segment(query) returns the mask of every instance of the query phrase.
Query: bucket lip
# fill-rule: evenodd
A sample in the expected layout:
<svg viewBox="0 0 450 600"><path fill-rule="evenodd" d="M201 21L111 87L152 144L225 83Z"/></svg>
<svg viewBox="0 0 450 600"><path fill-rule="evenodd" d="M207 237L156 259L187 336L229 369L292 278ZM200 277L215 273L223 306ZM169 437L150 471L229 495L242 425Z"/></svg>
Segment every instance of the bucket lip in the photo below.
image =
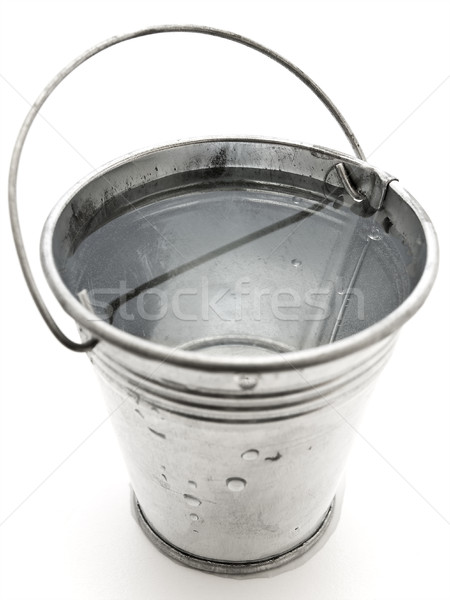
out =
<svg viewBox="0 0 450 600"><path fill-rule="evenodd" d="M79 302L68 289L60 276L54 260L52 248L53 232L62 213L75 194L88 184L112 169L155 153L189 145L222 142L273 144L309 151L319 150L333 158L351 161L364 167L373 169L372 165L347 154L320 146L298 143L271 138L236 137L213 137L187 140L158 147L132 152L110 162L81 180L64 195L51 211L45 223L41 237L40 250L42 267L50 287L64 310L80 325L91 333L97 339L142 357L205 371L262 372L280 371L315 365L343 358L376 343L398 331L400 327L414 315L424 302L431 289L437 274L439 253L436 232L425 210L397 181L392 181L389 185L413 211L421 223L427 246L427 256L422 276L408 297L390 314L364 330L335 342L311 348L276 354L269 357L236 358L212 357L206 354L170 347L141 338L121 330L102 320L92 320L92 313Z"/></svg>

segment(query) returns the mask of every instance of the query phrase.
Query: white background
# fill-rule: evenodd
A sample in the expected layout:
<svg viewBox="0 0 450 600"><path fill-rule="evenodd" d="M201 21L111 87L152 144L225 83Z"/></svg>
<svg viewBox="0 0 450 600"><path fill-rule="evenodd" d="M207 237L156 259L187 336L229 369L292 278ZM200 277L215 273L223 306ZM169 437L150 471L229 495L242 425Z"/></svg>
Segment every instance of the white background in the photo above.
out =
<svg viewBox="0 0 450 600"><path fill-rule="evenodd" d="M449 199L450 11L449 2L342 2L158 1L22 2L2 3L0 89L2 94L1 313L2 366L0 539L2 556L1 597L5 599L205 600L340 599L430 599L449 598L449 437ZM30 103L56 71L86 48L114 34L165 23L205 24L235 31L273 48L309 73L337 104L355 131L372 164L392 173L422 203L436 225L441 245L441 270L429 300L404 330L372 398L347 467L345 497L340 520L329 541L305 564L277 575L241 580L220 578L176 565L152 547L130 516L128 478L88 359L63 349L47 331L28 294L19 269L7 223L6 176L13 142ZM186 138L213 135L259 135L314 143L349 151L348 144L328 113L294 77L258 54L225 41L173 33L128 43L97 57L70 78L44 108L31 133L20 172L19 202L32 263L39 272L38 241L45 217L62 194L92 168L132 150ZM42 276L38 276L46 296L66 331L75 336L74 326L53 300Z"/></svg>

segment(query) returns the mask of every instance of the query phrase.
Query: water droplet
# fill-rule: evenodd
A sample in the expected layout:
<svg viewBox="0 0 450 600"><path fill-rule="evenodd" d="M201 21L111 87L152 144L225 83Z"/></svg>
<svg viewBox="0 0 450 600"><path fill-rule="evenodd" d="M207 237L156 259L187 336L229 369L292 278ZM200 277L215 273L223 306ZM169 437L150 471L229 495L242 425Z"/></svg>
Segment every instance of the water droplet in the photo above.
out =
<svg viewBox="0 0 450 600"><path fill-rule="evenodd" d="M247 483L245 479L234 477L226 480L226 482L228 489L234 492L238 492L242 491L245 487Z"/></svg>
<svg viewBox="0 0 450 600"><path fill-rule="evenodd" d="M339 278L336 282L336 292L340 295L338 296L342 296L344 295L346 291L348 286L346 287L345 288L345 283Z"/></svg>
<svg viewBox="0 0 450 600"><path fill-rule="evenodd" d="M184 494L183 496L189 506L191 506L196 507L201 505L201 501L197 498L188 494Z"/></svg>
<svg viewBox="0 0 450 600"><path fill-rule="evenodd" d="M197 514L193 513L190 514L190 519L193 521L197 521L199 520L199 516Z"/></svg>
<svg viewBox="0 0 450 600"><path fill-rule="evenodd" d="M195 481L191 480L189 480L188 483L189 486L194 489L197 488L197 483Z"/></svg>
<svg viewBox="0 0 450 600"><path fill-rule="evenodd" d="M253 376L249 375L241 375L239 379L239 386L243 389L247 390L252 389L256 386L257 382L257 378Z"/></svg>
<svg viewBox="0 0 450 600"><path fill-rule="evenodd" d="M278 450L276 454L276 455L268 457L265 458L266 461L270 461L275 462L279 460L282 456Z"/></svg>
<svg viewBox="0 0 450 600"><path fill-rule="evenodd" d="M158 431L150 427L148 427L148 430L153 434L156 436L160 437L162 439L166 439L166 435L165 434Z"/></svg>
<svg viewBox="0 0 450 600"><path fill-rule="evenodd" d="M242 459L243 459L247 461L251 461L257 459L259 455L259 451L255 449L251 449L246 451L241 455Z"/></svg>
<svg viewBox="0 0 450 600"><path fill-rule="evenodd" d="M300 203L300 199L298 197L294 196L292 199L293 203L297 205L301 204Z"/></svg>
<svg viewBox="0 0 450 600"><path fill-rule="evenodd" d="M300 260L296 259L292 259L291 262L291 263L294 267L298 267L301 266L302 262Z"/></svg>
<svg viewBox="0 0 450 600"><path fill-rule="evenodd" d="M335 285L336 291L338 295L344 295L346 290L346 286L344 281L342 277L340 276L336 278Z"/></svg>
<svg viewBox="0 0 450 600"><path fill-rule="evenodd" d="M137 393L133 390L128 390L128 396L137 404L141 403L140 402L140 397L138 393Z"/></svg>
<svg viewBox="0 0 450 600"><path fill-rule="evenodd" d="M377 227L373 227L371 231L369 232L368 237L370 239L376 241L380 240L382 236L381 235L380 231Z"/></svg>

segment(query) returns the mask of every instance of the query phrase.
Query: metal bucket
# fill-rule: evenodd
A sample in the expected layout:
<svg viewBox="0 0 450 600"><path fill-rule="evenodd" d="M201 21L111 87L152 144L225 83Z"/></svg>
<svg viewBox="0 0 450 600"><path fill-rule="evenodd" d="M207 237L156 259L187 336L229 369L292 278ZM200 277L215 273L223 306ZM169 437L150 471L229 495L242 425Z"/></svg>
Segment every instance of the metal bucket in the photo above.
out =
<svg viewBox="0 0 450 600"><path fill-rule="evenodd" d="M375 379L390 354L399 328L420 306L430 291L437 269L437 243L431 223L417 202L390 176L367 164L353 133L329 99L304 73L277 55L251 41L226 32L199 27L164 27L151 29L106 41L76 60L53 80L33 106L20 134L11 165L10 200L13 229L24 274L44 318L60 341L73 350L88 352L100 378L130 474L138 519L147 536L164 552L190 566L221 573L250 573L278 566L306 552L320 538L333 516L334 500L354 434L354 429ZM71 341L58 329L37 291L23 248L16 208L16 179L21 150L29 127L44 101L65 76L91 56L112 45L130 38L168 31L187 31L223 37L254 48L285 66L310 87L337 118L359 158L321 148L263 139L216 139L192 141L127 156L96 173L61 200L48 219L42 236L41 257L46 276L59 302L80 326L82 344Z"/></svg>

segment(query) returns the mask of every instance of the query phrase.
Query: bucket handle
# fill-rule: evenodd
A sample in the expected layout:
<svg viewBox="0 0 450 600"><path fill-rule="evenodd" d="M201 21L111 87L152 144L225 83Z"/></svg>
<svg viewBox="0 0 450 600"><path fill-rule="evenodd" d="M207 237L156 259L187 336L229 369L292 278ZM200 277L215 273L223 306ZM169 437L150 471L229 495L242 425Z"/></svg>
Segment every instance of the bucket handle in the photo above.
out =
<svg viewBox="0 0 450 600"><path fill-rule="evenodd" d="M25 280L35 303L41 315L51 331L63 345L71 350L81 352L91 350L99 340L92 338L82 343L73 341L65 335L56 323L49 311L41 295L34 279L24 246L17 206L17 180L19 164L23 147L31 126L37 114L47 99L63 80L73 71L90 58L106 49L122 42L136 38L159 33L195 33L208 35L226 39L249 47L263 54L283 66L301 80L327 108L336 120L346 136L358 158L365 161L364 154L357 139L345 119L330 99L312 79L289 61L262 45L252 40L234 33L204 26L181 25L150 27L149 28L110 38L86 51L60 71L44 89L33 104L22 125L15 144L10 165L8 190L10 219L15 246Z"/></svg>

